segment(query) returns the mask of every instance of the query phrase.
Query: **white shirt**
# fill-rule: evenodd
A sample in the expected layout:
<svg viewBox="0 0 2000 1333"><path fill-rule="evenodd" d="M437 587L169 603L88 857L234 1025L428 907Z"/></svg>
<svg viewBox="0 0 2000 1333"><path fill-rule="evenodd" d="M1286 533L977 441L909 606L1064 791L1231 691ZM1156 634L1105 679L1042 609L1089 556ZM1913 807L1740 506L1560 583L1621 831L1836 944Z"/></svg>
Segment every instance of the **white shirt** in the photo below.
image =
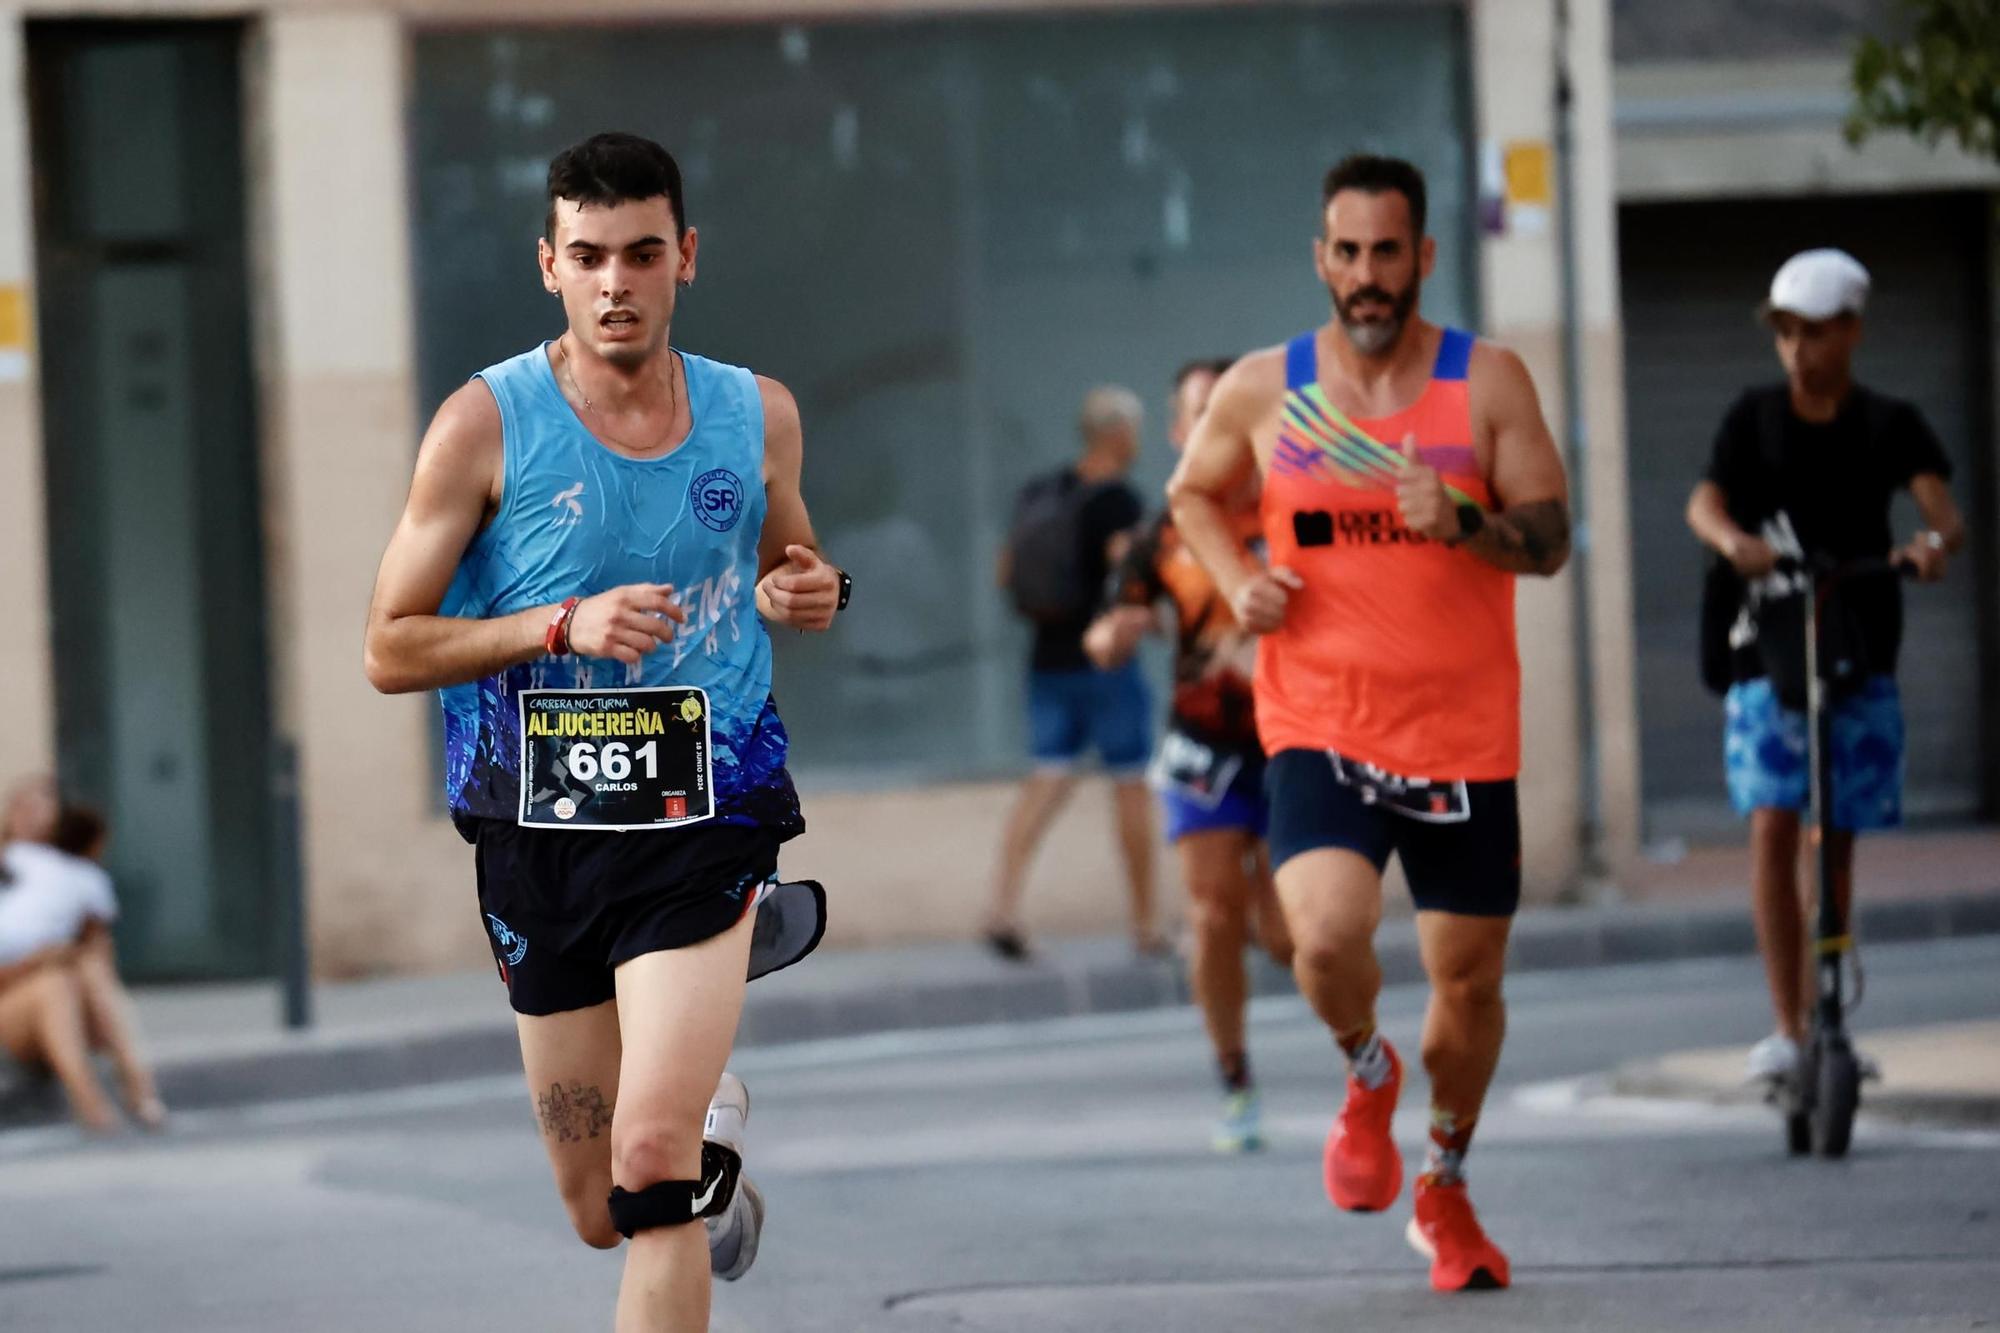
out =
<svg viewBox="0 0 2000 1333"><path fill-rule="evenodd" d="M42 950L75 941L89 921L112 922L119 912L109 876L96 863L35 842L8 843L0 859L10 879L0 885L0 965L12 964Z"/></svg>

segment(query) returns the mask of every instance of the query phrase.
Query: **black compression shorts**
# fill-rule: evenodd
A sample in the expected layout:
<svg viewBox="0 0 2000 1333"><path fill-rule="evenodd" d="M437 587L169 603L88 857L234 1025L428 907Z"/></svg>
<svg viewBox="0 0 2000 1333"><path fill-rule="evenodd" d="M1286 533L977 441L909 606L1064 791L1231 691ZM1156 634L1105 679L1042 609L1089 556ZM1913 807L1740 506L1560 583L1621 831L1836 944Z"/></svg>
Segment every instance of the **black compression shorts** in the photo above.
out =
<svg viewBox="0 0 2000 1333"><path fill-rule="evenodd" d="M1515 781L1429 783L1395 792L1352 778L1352 766L1323 751L1289 748L1270 758L1264 778L1270 809L1268 841L1273 868L1302 853L1323 848L1344 848L1365 857L1380 871L1393 851L1400 859L1417 909L1486 917L1512 916L1518 906L1522 878L1517 793Z"/></svg>

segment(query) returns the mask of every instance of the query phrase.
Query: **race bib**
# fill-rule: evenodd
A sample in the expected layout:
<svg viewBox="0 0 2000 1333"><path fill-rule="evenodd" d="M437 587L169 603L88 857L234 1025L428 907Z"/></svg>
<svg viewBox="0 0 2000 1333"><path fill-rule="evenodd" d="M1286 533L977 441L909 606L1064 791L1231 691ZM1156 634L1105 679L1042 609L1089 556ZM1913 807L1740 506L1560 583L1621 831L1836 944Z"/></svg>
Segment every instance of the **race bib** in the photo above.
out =
<svg viewBox="0 0 2000 1333"><path fill-rule="evenodd" d="M1209 811L1217 808L1242 770L1245 762L1242 755L1216 749L1177 730L1168 729L1148 773L1155 790L1173 793Z"/></svg>
<svg viewBox="0 0 2000 1333"><path fill-rule="evenodd" d="M709 819L714 814L710 722L707 694L699 688L670 686L620 690L532 689L519 692L521 760L518 822L522 827L629 831L673 827Z"/></svg>
<svg viewBox="0 0 2000 1333"><path fill-rule="evenodd" d="M1363 802L1421 822L1440 824L1461 823L1471 818L1468 786L1464 780L1438 781L1417 777L1407 777L1327 751L1336 780L1357 792Z"/></svg>

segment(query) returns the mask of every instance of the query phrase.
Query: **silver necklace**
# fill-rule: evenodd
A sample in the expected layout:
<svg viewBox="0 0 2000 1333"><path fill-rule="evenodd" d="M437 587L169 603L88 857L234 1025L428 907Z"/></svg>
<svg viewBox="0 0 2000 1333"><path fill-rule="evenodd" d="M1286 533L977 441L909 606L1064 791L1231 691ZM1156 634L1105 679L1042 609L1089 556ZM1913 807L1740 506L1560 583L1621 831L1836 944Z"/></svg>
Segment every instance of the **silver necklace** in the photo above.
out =
<svg viewBox="0 0 2000 1333"><path fill-rule="evenodd" d="M557 345L561 357L563 373L573 391L586 409L601 417L590 398L583 391L574 373L573 365L564 340L559 340ZM672 431L678 412L677 377L675 373L676 353L669 347L669 418L665 433Z"/></svg>

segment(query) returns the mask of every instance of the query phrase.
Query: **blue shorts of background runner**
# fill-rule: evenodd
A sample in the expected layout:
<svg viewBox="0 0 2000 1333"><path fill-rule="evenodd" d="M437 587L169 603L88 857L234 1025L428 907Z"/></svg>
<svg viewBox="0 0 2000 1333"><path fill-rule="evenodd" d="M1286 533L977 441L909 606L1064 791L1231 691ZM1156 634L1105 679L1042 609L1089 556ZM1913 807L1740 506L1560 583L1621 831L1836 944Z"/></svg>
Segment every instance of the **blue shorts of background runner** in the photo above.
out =
<svg viewBox="0 0 2000 1333"><path fill-rule="evenodd" d="M1166 827L1166 838L1170 844L1190 834L1220 829L1240 830L1262 839L1267 831L1268 811L1263 792L1263 765L1245 765L1219 799L1211 805L1170 784L1156 784Z"/></svg>
<svg viewBox="0 0 2000 1333"><path fill-rule="evenodd" d="M1904 725L1895 678L1876 675L1856 693L1836 703L1832 717L1833 828L1864 831L1900 826L1904 760ZM1741 816L1761 808L1804 811L1809 803L1810 780L1807 717L1781 708L1769 681L1760 679L1733 685L1725 697L1725 766L1732 805Z"/></svg>
<svg viewBox="0 0 2000 1333"><path fill-rule="evenodd" d="M1028 698L1032 757L1043 768L1067 768L1095 747L1109 773L1130 776L1144 770L1151 752L1150 695L1136 660L1116 670L1030 671Z"/></svg>

